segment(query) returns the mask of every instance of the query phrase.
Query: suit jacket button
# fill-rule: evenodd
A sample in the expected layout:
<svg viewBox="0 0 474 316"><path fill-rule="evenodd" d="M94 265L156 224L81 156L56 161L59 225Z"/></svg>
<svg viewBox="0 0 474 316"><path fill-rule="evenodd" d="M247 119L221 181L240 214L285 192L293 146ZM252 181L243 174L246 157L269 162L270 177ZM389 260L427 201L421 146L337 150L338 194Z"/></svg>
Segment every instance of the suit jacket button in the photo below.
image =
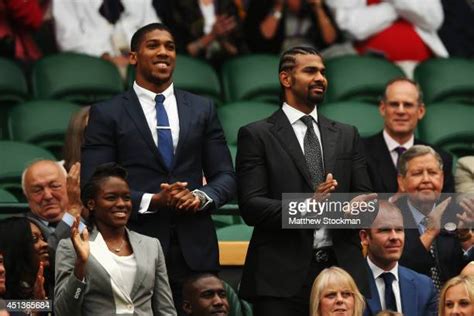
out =
<svg viewBox="0 0 474 316"><path fill-rule="evenodd" d="M128 306L127 304L127 309L132 310L133 307L130 303Z"/></svg>

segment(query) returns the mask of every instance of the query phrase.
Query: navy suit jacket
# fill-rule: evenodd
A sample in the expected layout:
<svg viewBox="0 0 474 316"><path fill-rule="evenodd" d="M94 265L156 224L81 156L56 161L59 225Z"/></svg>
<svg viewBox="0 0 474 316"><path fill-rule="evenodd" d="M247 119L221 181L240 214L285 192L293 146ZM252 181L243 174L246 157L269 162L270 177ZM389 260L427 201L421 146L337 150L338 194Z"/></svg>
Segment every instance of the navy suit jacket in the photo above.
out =
<svg viewBox="0 0 474 316"><path fill-rule="evenodd" d="M429 277L418 273L412 270L399 265L398 271L402 310L404 315L415 316L426 316L437 315L437 293L432 281ZM368 266L369 272L369 282L371 294L371 298L366 300L367 305L363 316L370 316L375 315L382 310L380 299L373 274Z"/></svg>
<svg viewBox="0 0 474 316"><path fill-rule="evenodd" d="M383 137L383 132L382 132L367 138L363 138L362 140L367 158L369 176L373 185L375 192L384 193L393 193L398 191L397 173L398 173L393 163L390 153ZM444 183L442 192L455 192L454 183L454 178L452 172L453 159L451 155L438 148L434 148L440 155L443 161ZM414 143L416 145L425 145L432 146L415 138Z"/></svg>
<svg viewBox="0 0 474 316"><path fill-rule="evenodd" d="M121 164L128 172L128 180L132 193L133 210L129 225L133 230L152 237L159 237L166 255L171 234L176 234L185 259L191 269L197 271L218 270L218 251L215 231L209 210L214 207L220 207L235 196L236 185L231 158L222 129L211 100L178 89L174 91L177 103L180 129L178 143L170 171L164 164L150 130L138 99L133 88L107 101L91 106L89 121L85 134L85 143L82 150L82 164L81 177L84 184L98 165L112 161ZM139 214L138 210L143 193L159 193L161 183L173 183L177 181L186 181L190 190L199 189L205 192L214 202L211 207L192 215L178 215L175 209L160 208L155 214ZM206 175L207 185L202 185L202 175Z"/></svg>

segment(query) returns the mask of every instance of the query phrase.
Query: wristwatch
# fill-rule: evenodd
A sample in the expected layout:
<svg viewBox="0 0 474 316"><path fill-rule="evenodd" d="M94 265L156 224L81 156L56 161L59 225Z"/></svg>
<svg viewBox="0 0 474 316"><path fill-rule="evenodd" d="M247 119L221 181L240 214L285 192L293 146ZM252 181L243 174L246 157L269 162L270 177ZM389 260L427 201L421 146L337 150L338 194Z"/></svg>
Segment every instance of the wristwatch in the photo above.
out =
<svg viewBox="0 0 474 316"><path fill-rule="evenodd" d="M197 197L200 201L200 205L199 209L203 209L209 202L209 200L205 193L201 191L196 189L197 190L192 191L193 195Z"/></svg>
<svg viewBox="0 0 474 316"><path fill-rule="evenodd" d="M280 20L282 17L282 12L279 10L273 10L272 13L272 15L275 19Z"/></svg>

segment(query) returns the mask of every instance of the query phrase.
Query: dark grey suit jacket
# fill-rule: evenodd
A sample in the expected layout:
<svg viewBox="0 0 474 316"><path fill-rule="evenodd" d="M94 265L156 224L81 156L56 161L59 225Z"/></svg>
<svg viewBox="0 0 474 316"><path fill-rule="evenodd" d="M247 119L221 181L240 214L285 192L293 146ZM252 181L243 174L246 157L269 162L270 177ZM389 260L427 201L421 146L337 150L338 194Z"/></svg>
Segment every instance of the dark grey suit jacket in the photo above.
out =
<svg viewBox="0 0 474 316"><path fill-rule="evenodd" d="M226 203L234 197L236 189L235 177L231 158L222 129L211 101L207 99L175 88L175 94L178 110L180 131L179 139L171 169L167 169L160 155L135 92L131 89L103 103L91 106L89 122L85 134L85 142L82 152L81 182L86 183L98 165L108 162L117 162L128 170L128 180L132 193L133 211L128 226L138 232L158 238L167 254L171 233L176 234L184 257L189 267L195 271L214 271L219 269L217 239L214 226L209 211ZM161 183L173 183L177 181L188 182L188 189L199 189L205 192L214 202L212 206L195 214L178 215L175 209L162 208L153 214L137 214L143 193L159 193ZM202 185L203 173L207 180L207 185Z"/></svg>
<svg viewBox="0 0 474 316"><path fill-rule="evenodd" d="M259 296L288 297L296 295L306 280L313 254L313 229L282 229L282 193L307 193L314 192L305 158L292 127L284 112L280 109L268 118L241 128L239 132L237 159L238 193L241 213L246 223L255 227L248 251L240 289L240 295L249 300ZM337 192L367 192L371 190L365 159L359 150L359 137L356 128L330 120L319 114L319 126L323 149L325 172L333 174L338 183ZM368 293L368 278L359 238L355 230L331 230L334 250L339 265L352 275L363 292Z"/></svg>
<svg viewBox="0 0 474 316"><path fill-rule="evenodd" d="M52 252L54 254L60 240L65 238L69 238L71 234L71 228L68 224L61 220L57 224L54 230L49 226L45 224L41 218L31 212L27 212L26 216L39 227L44 237L48 241L48 245Z"/></svg>

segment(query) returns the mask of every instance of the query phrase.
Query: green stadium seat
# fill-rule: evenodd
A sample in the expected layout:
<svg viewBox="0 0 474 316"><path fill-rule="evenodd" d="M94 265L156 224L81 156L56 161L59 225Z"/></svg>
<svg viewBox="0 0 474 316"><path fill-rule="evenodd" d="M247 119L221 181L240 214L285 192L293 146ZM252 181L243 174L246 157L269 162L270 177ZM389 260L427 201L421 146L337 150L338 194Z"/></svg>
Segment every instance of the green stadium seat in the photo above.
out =
<svg viewBox="0 0 474 316"><path fill-rule="evenodd" d="M43 58L34 65L32 73L32 82L33 96L37 99L57 99L69 101L84 105L89 105L96 102L108 99L112 96L123 91L123 83L117 68L111 63L100 58L91 56L73 53L59 53L61 54L50 55Z"/></svg>
<svg viewBox="0 0 474 316"><path fill-rule="evenodd" d="M355 101L344 101L346 102L325 103L318 109L321 114L331 119L344 123L356 126L361 137L367 137L379 132L383 129L384 122L379 112L378 107L373 104Z"/></svg>
<svg viewBox="0 0 474 316"><path fill-rule="evenodd" d="M236 224L241 224L242 222L240 216L232 215L211 215L214 225L216 229Z"/></svg>
<svg viewBox="0 0 474 316"><path fill-rule="evenodd" d="M474 104L474 62L472 59L452 58L438 58L434 59L430 59L420 64L415 68L414 77L421 87L424 95L424 99L425 103L430 104L436 102L450 102Z"/></svg>
<svg viewBox="0 0 474 316"><path fill-rule="evenodd" d="M474 126L473 122L474 114L474 107L470 105L458 103L437 103L430 104L425 116L418 126L421 139L429 143L440 147L454 155L457 158L469 155L474 155Z"/></svg>
<svg viewBox="0 0 474 316"><path fill-rule="evenodd" d="M384 92L386 83L392 79L398 77L405 77L404 73L399 67L387 60L380 58L368 56L349 55L349 56L336 57L325 61L326 69L326 74L328 81L328 88L326 94L326 102L349 101L361 101L376 104L378 104L380 98Z"/></svg>
<svg viewBox="0 0 474 316"><path fill-rule="evenodd" d="M8 113L14 105L25 101L28 97L27 81L20 67L13 61L4 58L0 58L0 139L7 139L8 137L6 125L7 121Z"/></svg>
<svg viewBox="0 0 474 316"><path fill-rule="evenodd" d="M242 101L240 102L228 103L218 108L217 113L223 128L230 151L234 162L236 156L238 132L241 127L248 124L265 118L269 116L278 109L278 106L266 103L255 101Z"/></svg>
<svg viewBox="0 0 474 316"><path fill-rule="evenodd" d="M173 81L176 88L182 89L199 95L208 97L214 100L214 101L218 106L222 103L220 82L217 74L213 68L206 62L202 60L184 55L178 55L176 59L176 67L173 76ZM131 64L127 70L127 86L132 88L135 78L135 69Z"/></svg>
<svg viewBox="0 0 474 316"><path fill-rule="evenodd" d="M216 231L218 240L221 241L248 241L251 239L253 228L245 224L235 224L237 225L232 225L217 229Z"/></svg>
<svg viewBox="0 0 474 316"><path fill-rule="evenodd" d="M0 203L17 203L18 201L16 197L14 195L7 191L3 189L0 189Z"/></svg>
<svg viewBox="0 0 474 316"><path fill-rule="evenodd" d="M226 101L229 102L243 100L251 100L272 103L279 105L280 85L278 77L278 71L279 57L275 55L266 55L254 54L231 59L223 64L221 72L222 83Z"/></svg>
<svg viewBox="0 0 474 316"><path fill-rule="evenodd" d="M32 162L39 159L48 159L55 160L56 158L48 151L40 147L30 144L12 141L0 141L0 188L4 189L12 193L20 201L24 201L24 199L21 188L21 175L24 169Z"/></svg>
<svg viewBox="0 0 474 316"><path fill-rule="evenodd" d="M240 300L237 294L233 288L227 283L223 280L224 286L225 291L226 289L227 298L229 305L229 316L252 316L253 314L251 308L249 309L250 305L246 301Z"/></svg>
<svg viewBox="0 0 474 316"><path fill-rule="evenodd" d="M70 117L75 113L80 110L80 106L66 101L50 100L31 101L17 106L10 112L8 122L9 134L11 139L15 141L26 142L31 143L46 149L55 154L58 159L61 158L65 135Z"/></svg>

